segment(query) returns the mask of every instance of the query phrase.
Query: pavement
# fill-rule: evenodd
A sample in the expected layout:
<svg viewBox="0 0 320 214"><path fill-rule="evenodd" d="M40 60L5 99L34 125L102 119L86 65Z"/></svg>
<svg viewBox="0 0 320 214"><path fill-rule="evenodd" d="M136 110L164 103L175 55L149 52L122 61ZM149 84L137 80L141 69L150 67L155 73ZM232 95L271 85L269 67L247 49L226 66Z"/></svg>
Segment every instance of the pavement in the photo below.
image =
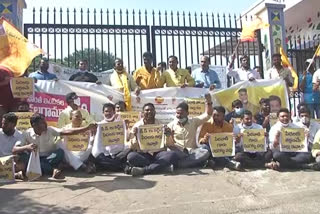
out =
<svg viewBox="0 0 320 214"><path fill-rule="evenodd" d="M320 172L312 171L286 171L280 172L269 170L252 170L245 172L238 172L226 170L197 169L177 170L171 174L152 175L136 178L120 173L98 173L94 175L89 175L82 173L66 172L64 181L51 181L45 178L34 182L17 182L13 184L0 185L0 213L23 213L47 213L73 214L84 213L150 213L154 214L175 213L305 213L319 213L320 197Z"/></svg>

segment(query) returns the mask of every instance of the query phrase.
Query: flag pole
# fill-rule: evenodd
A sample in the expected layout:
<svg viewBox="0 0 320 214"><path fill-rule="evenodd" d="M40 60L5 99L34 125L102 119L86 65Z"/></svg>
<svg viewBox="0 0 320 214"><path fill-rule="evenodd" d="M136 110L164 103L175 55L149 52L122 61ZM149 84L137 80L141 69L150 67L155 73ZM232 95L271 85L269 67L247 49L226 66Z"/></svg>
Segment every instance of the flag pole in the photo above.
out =
<svg viewBox="0 0 320 214"><path fill-rule="evenodd" d="M320 48L320 44L319 44L313 56L311 61L308 66L306 70L306 72L308 72L311 66L312 65L317 54L318 49Z"/></svg>

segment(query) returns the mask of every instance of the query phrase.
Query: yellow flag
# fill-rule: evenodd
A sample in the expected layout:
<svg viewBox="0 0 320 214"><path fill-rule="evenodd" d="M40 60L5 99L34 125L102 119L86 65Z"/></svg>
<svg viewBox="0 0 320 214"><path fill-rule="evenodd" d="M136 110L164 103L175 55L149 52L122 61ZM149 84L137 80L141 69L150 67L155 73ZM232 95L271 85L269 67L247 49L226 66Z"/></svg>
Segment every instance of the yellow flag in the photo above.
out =
<svg viewBox="0 0 320 214"><path fill-rule="evenodd" d="M293 90L296 90L298 87L298 77L296 72L290 62L287 56L282 47L280 47L280 51L282 64L284 67L288 67L289 68L294 79Z"/></svg>
<svg viewBox="0 0 320 214"><path fill-rule="evenodd" d="M316 56L320 56L320 44L319 44L316 50L315 54Z"/></svg>
<svg viewBox="0 0 320 214"><path fill-rule="evenodd" d="M0 20L0 65L4 66L12 71L15 77L22 76L32 61L34 57L44 52L35 45L29 42L13 25L8 22L5 18L1 17Z"/></svg>
<svg viewBox="0 0 320 214"><path fill-rule="evenodd" d="M250 41L255 41L255 33L254 35L255 30L256 30L269 27L269 25L268 23L264 23L260 18L258 18L247 24L243 26L241 35L240 40L241 42Z"/></svg>

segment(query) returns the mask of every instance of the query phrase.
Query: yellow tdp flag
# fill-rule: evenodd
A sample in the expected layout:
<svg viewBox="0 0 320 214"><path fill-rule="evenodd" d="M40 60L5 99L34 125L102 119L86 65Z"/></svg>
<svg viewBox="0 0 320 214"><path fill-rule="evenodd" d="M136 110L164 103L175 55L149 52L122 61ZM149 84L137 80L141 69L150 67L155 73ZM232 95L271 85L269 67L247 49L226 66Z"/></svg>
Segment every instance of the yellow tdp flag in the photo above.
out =
<svg viewBox="0 0 320 214"><path fill-rule="evenodd" d="M244 25L242 29L242 31L240 39L241 42L249 41L251 42L255 40L255 33L254 35L255 30L256 30L269 27L269 24L264 22L259 18L256 19L249 23Z"/></svg>
<svg viewBox="0 0 320 214"><path fill-rule="evenodd" d="M290 69L292 76L294 79L293 90L296 90L298 87L298 77L296 72L290 62L287 56L282 47L280 47L280 51L282 64L284 67L288 67Z"/></svg>
<svg viewBox="0 0 320 214"><path fill-rule="evenodd" d="M22 76L32 61L34 57L44 52L35 45L29 42L13 25L8 22L5 18L1 17L0 20L0 65L4 66L12 71L15 77Z"/></svg>
<svg viewBox="0 0 320 214"><path fill-rule="evenodd" d="M320 56L320 44L319 44L316 50L315 54L316 56Z"/></svg>

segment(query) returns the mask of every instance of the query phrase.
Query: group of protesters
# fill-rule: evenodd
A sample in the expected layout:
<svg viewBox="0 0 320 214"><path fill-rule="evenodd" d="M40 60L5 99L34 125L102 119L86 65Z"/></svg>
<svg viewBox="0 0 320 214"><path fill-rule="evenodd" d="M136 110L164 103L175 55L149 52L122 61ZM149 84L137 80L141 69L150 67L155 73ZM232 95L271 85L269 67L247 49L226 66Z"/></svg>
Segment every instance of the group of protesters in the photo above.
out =
<svg viewBox="0 0 320 214"><path fill-rule="evenodd" d="M132 75L125 70L122 59L115 59L113 72L108 83L111 87L124 93L133 92L138 96L142 90L166 87L188 87L207 88L209 93L205 95L205 112L199 116L189 117L189 105L183 101L176 106L175 118L167 124L162 124L156 118L156 110L154 104L146 102L141 110L142 118L130 128L126 125L127 133L124 144L104 146L98 153L93 153L94 146L101 141L101 124L121 121L120 113L128 108L125 102L111 103L105 103L101 109L104 119L100 121L95 121L87 110L80 108L80 97L74 92L68 93L65 97L68 106L59 116L57 127L48 126L44 115L35 112L30 119L31 128L23 132L16 129L18 118L14 112L29 112L29 104L24 100L17 100L12 97L10 86L11 71L4 67L0 66L0 91L3 95L0 99L0 114L2 121L0 132L0 156L14 155L16 179L25 179L28 162L32 151L40 152L41 173L49 175L56 179L61 178L63 170L71 167L77 171L82 170L88 173L94 173L98 170L117 172L122 171L133 176L158 173L169 173L177 168L208 167L214 169L227 167L231 169L240 171L248 168L267 168L275 170L286 168L320 170L320 124L312 119L320 116L319 78L320 70L315 72L314 65L300 76L300 87L304 94L304 100L298 105L298 115L292 119L289 109L281 107L281 101L279 97L274 95L260 99L259 106L249 103L247 91L244 87L238 91L239 99L232 101L232 111L228 112L223 106L219 106L212 102L210 91L221 88L221 83L217 73L209 68L210 58L206 56L200 56L200 67L190 73L187 69L178 69L178 59L175 55L168 58L168 68L162 67L163 63L156 67L152 65L153 57L151 53L147 52L143 54L144 65L136 70ZM163 130L165 137L165 145L159 151L151 152L142 150L139 145L138 138L139 127L152 124L163 125ZM280 150L282 128L304 128L308 146L308 152L284 152ZM240 60L241 64L240 68L234 68L235 55L227 68L227 75L232 78L235 83L242 81L255 81L262 78L261 72L250 68L249 56L242 56ZM214 157L210 145L210 135L217 133L232 133L235 149L235 157ZM249 129L263 129L265 133L265 143L267 148L265 152L248 152L244 151L243 133ZM282 66L280 53L272 56L273 67L266 72L265 79L283 79L287 87L292 87L294 81L290 69ZM78 134L90 131L90 141L86 151L69 151L64 138L68 136ZM90 82L98 84L104 84L92 72L88 71L88 64L86 60L79 60L79 72L70 77L70 81ZM40 69L28 75L36 80L58 80L55 74L48 72L49 65L47 60L42 59L40 63ZM275 123L271 123L271 113L276 114L277 119Z"/></svg>

